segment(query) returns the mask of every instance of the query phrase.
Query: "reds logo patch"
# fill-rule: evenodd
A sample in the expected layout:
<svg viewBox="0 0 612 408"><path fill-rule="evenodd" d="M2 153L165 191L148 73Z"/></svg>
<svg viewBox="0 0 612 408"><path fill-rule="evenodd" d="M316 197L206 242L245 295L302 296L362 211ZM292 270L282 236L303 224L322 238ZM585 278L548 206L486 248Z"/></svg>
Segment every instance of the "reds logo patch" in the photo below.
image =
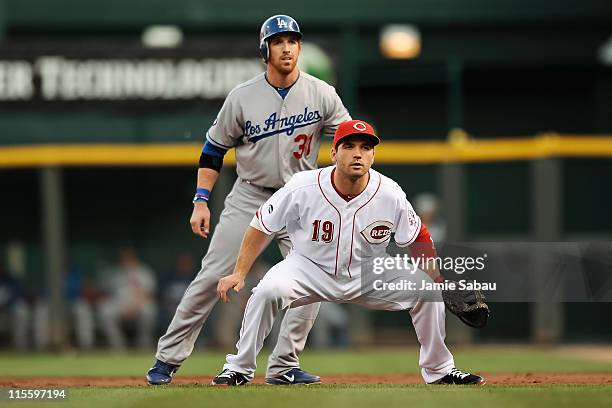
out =
<svg viewBox="0 0 612 408"><path fill-rule="evenodd" d="M385 221L376 221L371 224L361 231L361 234L366 241L372 244L378 244L382 243L386 241L390 238L393 225L392 223Z"/></svg>

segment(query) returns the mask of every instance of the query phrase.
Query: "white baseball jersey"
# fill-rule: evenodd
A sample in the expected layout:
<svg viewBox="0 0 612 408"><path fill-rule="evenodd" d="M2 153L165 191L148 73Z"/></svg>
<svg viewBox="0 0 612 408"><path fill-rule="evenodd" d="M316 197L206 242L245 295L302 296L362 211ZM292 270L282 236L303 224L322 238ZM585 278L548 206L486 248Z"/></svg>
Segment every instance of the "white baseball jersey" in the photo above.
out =
<svg viewBox="0 0 612 408"><path fill-rule="evenodd" d="M292 252L269 271L253 291L246 307L236 354L227 354L224 369L244 374L251 381L256 369L256 358L280 310L302 306L321 301L356 304L378 310L409 310L421 348L419 354L419 362L425 382L434 382L445 376L455 366L453 357L444 342L445 332L445 306L443 302L425 300L417 291L403 290L379 290L360 277L362 262L371 256L381 255L394 233L397 245L404 246L411 244L419 235L421 220L415 213L399 185L392 180L371 169L367 186L361 194L347 202L336 190L332 182L335 166L296 174L285 186L274 194L261 206L252 220L251 225L269 234L285 227L293 245ZM391 284L400 282L406 277L399 274L384 277Z"/></svg>
<svg viewBox="0 0 612 408"><path fill-rule="evenodd" d="M283 99L268 81L263 73L233 89L227 97L215 121L207 133L207 141L217 147L223 149L236 148L237 174L241 178L261 187L280 188L289 180L294 173L305 170L315 169L322 135L332 137L338 124L351 118L332 86L304 72L300 72L300 76Z"/></svg>
<svg viewBox="0 0 612 408"><path fill-rule="evenodd" d="M394 233L397 246L406 246L414 242L418 235L421 227L421 220L414 211L404 192L396 182L372 169L369 170L370 177L366 188L361 194L347 202L336 190L331 179L336 166L331 166L322 169L298 173L281 189L274 194L260 207L251 225L268 234L276 232L286 228L293 246L292 250L318 264L324 270L331 275L354 277L361 274L360 267L361 263L375 256L381 256Z"/></svg>

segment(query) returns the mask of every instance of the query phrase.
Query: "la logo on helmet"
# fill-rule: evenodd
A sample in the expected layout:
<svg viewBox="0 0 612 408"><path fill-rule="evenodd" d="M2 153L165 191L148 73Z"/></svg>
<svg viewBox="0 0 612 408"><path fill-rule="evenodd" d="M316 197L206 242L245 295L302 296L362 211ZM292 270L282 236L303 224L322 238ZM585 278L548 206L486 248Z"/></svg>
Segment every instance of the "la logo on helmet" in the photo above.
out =
<svg viewBox="0 0 612 408"><path fill-rule="evenodd" d="M288 26L287 22L283 19L279 17L278 19L277 17L277 24L278 28L287 28Z"/></svg>
<svg viewBox="0 0 612 408"><path fill-rule="evenodd" d="M363 122L356 122L353 126L356 130L361 131L366 131L367 127Z"/></svg>

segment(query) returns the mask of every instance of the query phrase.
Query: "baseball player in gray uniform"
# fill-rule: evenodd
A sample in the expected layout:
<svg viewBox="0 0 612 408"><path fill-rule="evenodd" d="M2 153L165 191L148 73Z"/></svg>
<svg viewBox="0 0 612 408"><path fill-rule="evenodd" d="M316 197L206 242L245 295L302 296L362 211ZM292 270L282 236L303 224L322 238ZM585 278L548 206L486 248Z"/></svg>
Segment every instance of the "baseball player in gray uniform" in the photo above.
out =
<svg viewBox="0 0 612 408"><path fill-rule="evenodd" d="M297 62L301 49L302 34L296 21L287 15L276 15L267 19L262 26L260 34L260 52L267 66L267 71L234 88L227 97L216 119L206 135L206 140L200 159L193 213L190 221L193 232L204 238L208 237L210 229L210 213L207 202L222 166L223 158L228 149L235 148L238 178L225 202L225 206L198 274L186 291L166 332L159 340L155 364L147 373L147 383L154 385L168 384L184 360L190 355L202 327L218 300L216 289L218 281L233 272L243 235L257 209L291 178L294 173L315 168L322 135L333 137L337 126L351 117L332 86L299 70ZM319 302L288 311L282 323L277 344L269 359L266 380L270 384L295 384L320 382L320 378L300 369L298 355L302 351L319 309ZM276 239L282 254L286 256L291 246L286 230L270 237Z"/></svg>

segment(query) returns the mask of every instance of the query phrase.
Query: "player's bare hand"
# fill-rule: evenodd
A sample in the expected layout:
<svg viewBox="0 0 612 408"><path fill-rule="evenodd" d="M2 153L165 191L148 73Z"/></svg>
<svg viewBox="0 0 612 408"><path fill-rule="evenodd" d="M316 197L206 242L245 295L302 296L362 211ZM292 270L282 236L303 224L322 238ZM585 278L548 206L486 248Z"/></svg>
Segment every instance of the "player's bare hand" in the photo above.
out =
<svg viewBox="0 0 612 408"><path fill-rule="evenodd" d="M210 211L206 202L195 202L192 214L190 221L191 228L193 233L203 238L207 238L209 234L210 222Z"/></svg>
<svg viewBox="0 0 612 408"><path fill-rule="evenodd" d="M244 279L236 275L232 274L219 280L217 288L218 295L225 304L229 301L227 292L233 288L235 292L239 292L243 288L245 284Z"/></svg>

